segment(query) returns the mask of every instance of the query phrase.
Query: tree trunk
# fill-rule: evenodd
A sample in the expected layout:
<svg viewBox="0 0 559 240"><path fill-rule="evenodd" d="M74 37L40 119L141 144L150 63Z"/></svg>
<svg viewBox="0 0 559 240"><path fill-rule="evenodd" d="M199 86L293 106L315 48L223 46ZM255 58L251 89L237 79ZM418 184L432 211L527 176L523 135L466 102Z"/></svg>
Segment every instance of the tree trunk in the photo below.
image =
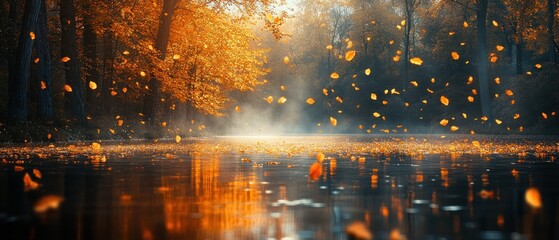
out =
<svg viewBox="0 0 559 240"><path fill-rule="evenodd" d="M61 55L63 58L68 57L70 60L64 63L64 67L66 80L66 84L72 88L72 92L65 92L73 118L83 124L85 120L85 114L83 94L83 83L81 79L80 66L78 55L76 31L75 9L73 0L60 0L61 39Z"/></svg>
<svg viewBox="0 0 559 240"><path fill-rule="evenodd" d="M166 56L168 41L169 43L171 24L174 13L175 7L178 2L177 0L165 0L164 2L162 11L160 15L158 30L155 46L156 49L159 53L159 57L162 61ZM150 126L155 126L155 118L157 106L157 103L159 99L159 91L160 89L158 80L153 76L152 76L149 83L149 90L145 97L144 101L143 112L147 121Z"/></svg>
<svg viewBox="0 0 559 240"><path fill-rule="evenodd" d="M523 68L522 70L523 60L523 42L521 42L515 45L516 51L516 63L515 61L516 69L516 74L519 75L523 74Z"/></svg>
<svg viewBox="0 0 559 240"><path fill-rule="evenodd" d="M488 60L486 19L487 18L488 0L478 0L476 13L477 15L477 28L478 34L477 38L478 50L477 58L478 62L477 67L478 80L479 78L481 105L482 115L487 117L490 120L492 116L491 102L489 90L488 69L489 65Z"/></svg>
<svg viewBox="0 0 559 240"><path fill-rule="evenodd" d="M52 89L52 72L51 67L52 65L48 43L47 35L48 27L47 23L46 6L45 1L42 1L37 26L37 32L36 30L37 38L36 49L39 58L38 77L39 83L38 106L39 119L46 121L53 121Z"/></svg>
<svg viewBox="0 0 559 240"><path fill-rule="evenodd" d="M19 38L18 48L16 54L16 62L14 63L13 76L10 76L9 87L8 118L17 122L23 122L27 120L28 88L30 66L33 42L35 37L35 33L31 34L36 28L37 21L41 4L41 0L27 0L25 4L25 8L22 25Z"/></svg>
<svg viewBox="0 0 559 240"><path fill-rule="evenodd" d="M410 43L411 23L411 19L412 9L409 8L413 8L413 3L410 3L410 0L405 0L405 13L406 23L405 27L404 52L403 67L404 77L402 81L402 90L405 90L407 82L408 82L409 75L408 70L409 72L409 63Z"/></svg>
<svg viewBox="0 0 559 240"><path fill-rule="evenodd" d="M555 10L555 0L548 0L547 6L548 24L547 22L548 34L548 46L549 58L550 62L554 63L557 64L556 55L554 40L554 33L553 29L554 23L555 16L554 18Z"/></svg>
<svg viewBox="0 0 559 240"><path fill-rule="evenodd" d="M84 8L85 12L84 17L83 48L84 54L84 67L86 83L86 89L87 105L87 109L90 113L96 109L99 109L99 105L97 102L97 98L100 92L99 88L95 89L91 89L89 86L89 81L93 82L97 85L101 85L99 81L99 77L97 61L97 35L94 30L93 25L94 25L92 16L91 15L92 5L91 7L92 1L84 1Z"/></svg>

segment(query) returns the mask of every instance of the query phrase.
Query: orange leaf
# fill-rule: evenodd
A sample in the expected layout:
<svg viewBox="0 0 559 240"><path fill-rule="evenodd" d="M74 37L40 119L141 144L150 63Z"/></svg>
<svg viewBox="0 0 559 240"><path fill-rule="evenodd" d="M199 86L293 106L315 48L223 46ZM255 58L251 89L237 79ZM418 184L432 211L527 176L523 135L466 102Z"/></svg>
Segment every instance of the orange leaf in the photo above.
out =
<svg viewBox="0 0 559 240"><path fill-rule="evenodd" d="M95 90L97 88L97 84L95 82L91 81L89 81L89 88L93 90Z"/></svg>
<svg viewBox="0 0 559 240"><path fill-rule="evenodd" d="M449 104L449 99L444 96L441 96L440 99L440 101L443 105L448 106Z"/></svg>
<svg viewBox="0 0 559 240"><path fill-rule="evenodd" d="M61 58L61 61L65 63L69 61L70 61L70 57L64 56L66 57Z"/></svg>
<svg viewBox="0 0 559 240"><path fill-rule="evenodd" d="M442 126L447 126L447 125L449 122L447 119L443 119L438 123Z"/></svg>
<svg viewBox="0 0 559 240"><path fill-rule="evenodd" d="M334 72L329 76L333 79L338 79L339 78L339 74L335 72Z"/></svg>
<svg viewBox="0 0 559 240"><path fill-rule="evenodd" d="M337 120L335 118L331 117L330 118L330 123L332 126L336 126L337 124Z"/></svg>
<svg viewBox="0 0 559 240"><path fill-rule="evenodd" d="M525 193L525 200L528 205L533 208L541 208L542 206L541 197L539 192L536 188L530 187L532 188L528 188Z"/></svg>
<svg viewBox="0 0 559 240"><path fill-rule="evenodd" d="M309 178L315 181L319 179L322 174L322 167L321 163L317 162L314 162L309 169Z"/></svg>
<svg viewBox="0 0 559 240"><path fill-rule="evenodd" d="M457 52L453 52L452 51L451 56L453 60L459 60L460 56Z"/></svg>
<svg viewBox="0 0 559 240"><path fill-rule="evenodd" d="M72 87L70 85L66 84L65 83L64 90L67 92L72 92Z"/></svg>
<svg viewBox="0 0 559 240"><path fill-rule="evenodd" d="M415 57L413 58L412 58L408 61L411 61L409 62L415 65L422 65L423 61L419 57Z"/></svg>
<svg viewBox="0 0 559 240"><path fill-rule="evenodd" d="M356 52L357 51L347 51L345 57L346 61L350 61L353 60L354 56L355 58Z"/></svg>
<svg viewBox="0 0 559 240"><path fill-rule="evenodd" d="M30 32L29 35L32 41L33 40L35 39L35 33L34 32Z"/></svg>
<svg viewBox="0 0 559 240"><path fill-rule="evenodd" d="M315 101L313 98L308 98L306 101L307 104L312 105L316 102Z"/></svg>

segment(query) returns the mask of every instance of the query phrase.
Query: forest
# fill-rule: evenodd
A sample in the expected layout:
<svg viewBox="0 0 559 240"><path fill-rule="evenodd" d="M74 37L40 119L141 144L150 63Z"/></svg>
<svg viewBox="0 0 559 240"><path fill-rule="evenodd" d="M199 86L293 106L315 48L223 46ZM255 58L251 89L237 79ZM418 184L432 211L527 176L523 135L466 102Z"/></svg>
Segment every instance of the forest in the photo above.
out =
<svg viewBox="0 0 559 240"><path fill-rule="evenodd" d="M214 0L124 0L120 1L98 0L6 0L0 4L0 142L73 141L103 139L144 139L215 135L286 134L392 134L415 133L470 134L529 134L542 135L559 133L559 94L557 0L338 0L334 1Z"/></svg>

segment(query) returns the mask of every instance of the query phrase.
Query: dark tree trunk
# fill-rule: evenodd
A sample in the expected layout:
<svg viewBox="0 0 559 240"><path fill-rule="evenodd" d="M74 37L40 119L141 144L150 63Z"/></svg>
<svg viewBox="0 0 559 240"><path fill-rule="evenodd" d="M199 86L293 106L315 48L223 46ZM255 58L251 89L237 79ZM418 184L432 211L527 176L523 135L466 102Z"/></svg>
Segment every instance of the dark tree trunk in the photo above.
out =
<svg viewBox="0 0 559 240"><path fill-rule="evenodd" d="M478 62L477 67L478 80L479 78L481 105L482 115L488 117L490 120L492 116L491 102L489 90L488 69L489 66L488 59L486 23L488 4L488 0L477 0L477 8L476 12L477 16L477 28L478 34L477 38L478 50L477 58Z"/></svg>
<svg viewBox="0 0 559 240"><path fill-rule="evenodd" d="M171 25L175 7L178 1L176 0L165 0L164 2L162 11L160 15L157 37L155 45L156 50L159 52L159 58L163 60L166 56L168 41L169 43ZM151 76L149 84L149 90L145 97L144 101L143 112L147 121L150 126L155 126L155 118L160 89L158 80Z"/></svg>
<svg viewBox="0 0 559 240"><path fill-rule="evenodd" d="M515 61L516 69L516 73L517 75L521 75L523 72L523 43L521 42L515 45L516 51L516 63Z"/></svg>
<svg viewBox="0 0 559 240"><path fill-rule="evenodd" d="M411 22L411 11L410 7L414 7L410 5L410 0L405 0L405 16L406 20L405 31L404 48L404 52L403 67L404 77L402 81L402 90L405 90L406 84L408 82L409 74L409 62L410 44Z"/></svg>
<svg viewBox="0 0 559 240"><path fill-rule="evenodd" d="M547 14L548 20L547 24L548 36L548 46L549 58L550 62L555 63L557 63L556 56L555 46L554 41L554 33L553 29L554 23L555 16L554 18L555 8L555 0L548 0L547 5Z"/></svg>
<svg viewBox="0 0 559 240"><path fill-rule="evenodd" d="M91 7L92 1L84 1L84 8L85 12L84 19L83 47L84 53L84 66L86 83L86 87L87 105L88 113L94 111L94 107L98 109L97 97L99 96L99 89L91 89L89 86L89 82L93 82L97 85L101 85L99 82L99 77L97 61L97 35L94 30L94 25L93 20L91 15L92 5Z"/></svg>
<svg viewBox="0 0 559 240"><path fill-rule="evenodd" d="M49 121L53 120L52 90L52 72L51 67L52 65L48 43L47 34L47 23L46 6L45 1L42 1L40 13L38 18L37 29L36 50L39 57L38 77L39 83L38 106L39 119L45 121Z"/></svg>
<svg viewBox="0 0 559 240"><path fill-rule="evenodd" d="M103 68L101 85L97 87L101 90L101 96L100 105L103 112L105 113L109 112L110 104L110 100L109 89L111 85L112 81L113 74L114 48L114 37L112 31L105 31L103 38ZM108 28L108 22L106 27Z"/></svg>
<svg viewBox="0 0 559 240"><path fill-rule="evenodd" d="M13 74L10 78L9 83L9 95L8 118L17 122L23 122L27 120L28 88L30 66L33 42L34 34L29 34L36 29L37 21L41 4L41 0L27 0L25 4L25 8L22 25L19 38L18 48L16 54L16 60L14 64Z"/></svg>
<svg viewBox="0 0 559 240"><path fill-rule="evenodd" d="M85 115L83 93L83 83L81 79L80 69L80 65L78 57L76 30L75 9L73 0L60 0L61 39L61 57L70 57L70 60L64 63L66 82L72 89L72 92L65 92L73 118L82 123L85 121Z"/></svg>

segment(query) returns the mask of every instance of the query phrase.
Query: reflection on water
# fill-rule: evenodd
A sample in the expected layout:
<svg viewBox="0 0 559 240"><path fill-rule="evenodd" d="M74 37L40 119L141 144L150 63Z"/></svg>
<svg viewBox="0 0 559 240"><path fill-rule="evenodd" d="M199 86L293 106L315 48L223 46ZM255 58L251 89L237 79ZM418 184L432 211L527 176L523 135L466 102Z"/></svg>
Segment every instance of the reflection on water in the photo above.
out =
<svg viewBox="0 0 559 240"><path fill-rule="evenodd" d="M358 221L377 239L559 239L559 183L559 166L554 152L531 154L464 154L460 152L428 154L404 154L368 151L349 152L345 151L325 152L326 158L320 163L322 171L315 181L309 179L309 168L315 161L316 152L280 153L265 149L258 151L247 151L248 147L231 151L200 151L195 142L190 145L177 145L187 149L180 151L127 151L125 147L118 147L118 153L71 154L57 150L44 157L32 155L27 161L18 153L4 153L0 169L0 229L5 239L306 239L347 239L346 226ZM22 180L26 174L40 186L33 190ZM57 199L63 199L60 205L50 205Z"/></svg>

